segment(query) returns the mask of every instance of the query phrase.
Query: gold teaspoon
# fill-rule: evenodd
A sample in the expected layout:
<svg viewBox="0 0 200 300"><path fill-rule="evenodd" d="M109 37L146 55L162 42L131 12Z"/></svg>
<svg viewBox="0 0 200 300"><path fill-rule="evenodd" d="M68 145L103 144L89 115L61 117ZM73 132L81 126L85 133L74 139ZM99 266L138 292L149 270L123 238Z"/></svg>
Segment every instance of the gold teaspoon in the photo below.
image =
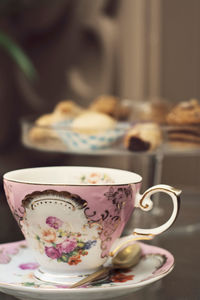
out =
<svg viewBox="0 0 200 300"><path fill-rule="evenodd" d="M136 244L129 245L124 248L120 251L117 254L112 260L112 265L107 267L104 267L97 271L91 274L85 278L74 284L69 288L75 288L85 284L89 282L91 282L101 277L107 273L114 269L124 269L132 267L138 263L141 255L141 248L139 244L135 243Z"/></svg>

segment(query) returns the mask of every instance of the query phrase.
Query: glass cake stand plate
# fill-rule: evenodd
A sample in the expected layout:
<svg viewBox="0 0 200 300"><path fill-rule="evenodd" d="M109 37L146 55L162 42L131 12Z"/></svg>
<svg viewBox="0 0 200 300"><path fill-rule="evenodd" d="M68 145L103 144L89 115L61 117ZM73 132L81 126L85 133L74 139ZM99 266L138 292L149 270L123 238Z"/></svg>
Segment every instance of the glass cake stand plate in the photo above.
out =
<svg viewBox="0 0 200 300"><path fill-rule="evenodd" d="M153 150L141 151L130 151L125 148L123 140L126 133L133 125L128 122L117 122L116 128L112 129L100 134L86 134L78 133L73 131L70 126L70 122L65 121L64 123L61 122L58 124L50 126L38 126L35 122L36 118L35 116L31 116L25 118L21 120L21 137L23 145L29 148L42 151L64 153L68 154L99 155L127 155L125 156L134 155L145 155L149 156L154 155L160 148L160 146Z"/></svg>

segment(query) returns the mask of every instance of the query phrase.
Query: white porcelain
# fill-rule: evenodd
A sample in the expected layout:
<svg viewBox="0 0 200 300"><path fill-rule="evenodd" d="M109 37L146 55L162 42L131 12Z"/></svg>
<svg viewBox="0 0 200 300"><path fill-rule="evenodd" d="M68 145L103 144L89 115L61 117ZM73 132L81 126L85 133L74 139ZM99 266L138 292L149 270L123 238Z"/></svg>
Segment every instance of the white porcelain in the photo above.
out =
<svg viewBox="0 0 200 300"><path fill-rule="evenodd" d="M86 276L101 268L103 264L121 248L131 241L152 239L156 235L161 233L170 227L176 218L179 208L179 197L180 191L166 185L158 185L150 188L142 196L139 192L142 180L140 175L128 171L106 168L84 167L44 167L11 171L4 175L4 187L9 205L40 267L35 273L35 277L43 281L61 284L71 284L80 280L80 276ZM151 196L158 192L167 193L171 198L173 205L173 210L169 220L159 227L151 229L133 229L133 234L125 238L120 237L135 207L138 207L145 211L151 210L152 206Z"/></svg>
<svg viewBox="0 0 200 300"><path fill-rule="evenodd" d="M7 294L12 295L19 299L28 300L40 299L47 300L64 300L68 299L75 300L85 299L89 300L98 299L106 299L113 298L135 292L139 289L148 285L164 277L172 271L174 264L174 258L171 253L164 249L142 243L140 243L142 250L142 255L139 263L135 267L125 271L114 271L104 280L80 287L79 288L71 289L66 285L55 285L35 279L34 275L34 271L38 269L39 265L35 260L32 252L25 241L15 242L16 243L0 244L0 291Z"/></svg>

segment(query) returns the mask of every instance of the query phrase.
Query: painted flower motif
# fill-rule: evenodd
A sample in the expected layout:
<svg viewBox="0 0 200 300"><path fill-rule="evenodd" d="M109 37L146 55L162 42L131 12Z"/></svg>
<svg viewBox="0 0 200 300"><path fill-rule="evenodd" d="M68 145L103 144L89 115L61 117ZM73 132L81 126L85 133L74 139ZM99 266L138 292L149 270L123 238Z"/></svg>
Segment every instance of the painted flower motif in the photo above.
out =
<svg viewBox="0 0 200 300"><path fill-rule="evenodd" d="M41 286L37 285L33 282L22 282L22 286L30 287L34 287L37 288Z"/></svg>
<svg viewBox="0 0 200 300"><path fill-rule="evenodd" d="M50 243L54 243L56 239L56 232L52 229L46 229L48 230L43 230L42 233L42 239L47 242Z"/></svg>
<svg viewBox="0 0 200 300"><path fill-rule="evenodd" d="M70 226L67 222L63 222L59 219L55 217L51 216L46 219L46 224L52 228L47 228L43 230L41 227L37 227L41 230L41 235L36 233L35 237L37 244L37 248L41 253L45 253L47 257L48 257L60 263L67 263L70 265L76 265L82 261L81 257L88 255L88 250L92 247L96 245L98 237L91 240L86 240L82 239L82 234L79 232L72 232L71 229L69 231ZM30 267L22 265L22 268Z"/></svg>
<svg viewBox="0 0 200 300"><path fill-rule="evenodd" d="M28 263L20 264L19 267L20 269L25 270L34 270L38 268L39 266L39 264L32 262L34 263Z"/></svg>
<svg viewBox="0 0 200 300"><path fill-rule="evenodd" d="M44 252L44 246L42 242L40 242L42 241L37 239L37 248L42 255Z"/></svg>
<svg viewBox="0 0 200 300"><path fill-rule="evenodd" d="M110 202L111 200L115 208L116 213L118 213L118 215L125 204L126 202L126 198L128 198L131 194L132 196L132 190L130 186L126 187L128 188L119 188L116 190L112 187L109 188L109 191L104 194L104 195Z"/></svg>
<svg viewBox="0 0 200 300"><path fill-rule="evenodd" d="M55 229L59 229L63 224L63 220L62 222L59 218L51 216L50 216L46 219L46 224L47 224L51 227Z"/></svg>
<svg viewBox="0 0 200 300"><path fill-rule="evenodd" d="M88 179L88 183L95 184L99 182L100 180L100 174L95 173L91 173L89 178Z"/></svg>
<svg viewBox="0 0 200 300"><path fill-rule="evenodd" d="M127 188L124 188L124 191L127 197L130 196L132 196L133 190L130 184Z"/></svg>
<svg viewBox="0 0 200 300"><path fill-rule="evenodd" d="M61 243L56 245L56 247L58 250L60 254L65 253L69 253L71 252L76 248L77 244L76 240L74 239L68 239L68 238L63 242Z"/></svg>
<svg viewBox="0 0 200 300"><path fill-rule="evenodd" d="M34 280L35 278L34 274L35 273L31 272L29 273L24 276L26 279L26 280L30 280L30 279Z"/></svg>
<svg viewBox="0 0 200 300"><path fill-rule="evenodd" d="M12 256L17 254L18 253L20 248L26 248L27 246L25 241L21 242L20 242L12 244L12 242L9 246L7 243L7 246L5 248L1 247L0 250L0 264L6 264L10 262L12 258Z"/></svg>
<svg viewBox="0 0 200 300"><path fill-rule="evenodd" d="M113 200L113 199L115 192L114 188L112 187L110 187L108 191L109 192L104 193L104 196L109 200Z"/></svg>
<svg viewBox="0 0 200 300"><path fill-rule="evenodd" d="M63 242L58 244L52 243L52 246L48 247L49 246L45 246L45 251L46 255L52 259L56 259L59 262L67 263L70 265L76 265L82 261L80 256L84 256L88 255L88 251L86 251L96 244L96 240L90 240L85 242L74 237L70 237L72 238L68 238Z"/></svg>
<svg viewBox="0 0 200 300"><path fill-rule="evenodd" d="M83 250L79 250L79 254L83 256L84 256L88 255L88 251Z"/></svg>
<svg viewBox="0 0 200 300"><path fill-rule="evenodd" d="M112 275L110 279L112 282L126 282L130 280L133 280L134 276L135 275L126 275L123 273L118 273L113 275Z"/></svg>
<svg viewBox="0 0 200 300"><path fill-rule="evenodd" d="M2 251L1 253L0 251L0 264L6 264L10 262L11 260L11 259L6 253Z"/></svg>
<svg viewBox="0 0 200 300"><path fill-rule="evenodd" d="M6 253L10 255L14 255L18 253L19 252L19 248L15 246L11 245L7 247L6 248Z"/></svg>
<svg viewBox="0 0 200 300"><path fill-rule="evenodd" d="M60 238L68 236L71 236L72 232L71 234L71 228L69 224L65 222L64 228L59 228L57 231L59 239Z"/></svg>
<svg viewBox="0 0 200 300"><path fill-rule="evenodd" d="M61 289L66 288L70 288L70 285L55 285L56 287Z"/></svg>
<svg viewBox="0 0 200 300"><path fill-rule="evenodd" d="M94 172L89 174L83 175L82 175L80 179L82 183L96 184L99 183L111 183L115 182L106 174L104 173L100 174L102 173L96 173Z"/></svg>
<svg viewBox="0 0 200 300"><path fill-rule="evenodd" d="M90 240L88 241L87 241L84 245L83 249L87 249L87 250L91 248L92 246L96 244L96 240L92 240L94 241Z"/></svg>
<svg viewBox="0 0 200 300"><path fill-rule="evenodd" d="M47 256L53 259L57 259L61 257L61 252L60 254L59 250L52 246L53 247L49 247L45 246L45 252Z"/></svg>
<svg viewBox="0 0 200 300"><path fill-rule="evenodd" d="M76 265L81 262L80 255L75 255L77 256L71 256L68 261L68 264L71 265Z"/></svg>

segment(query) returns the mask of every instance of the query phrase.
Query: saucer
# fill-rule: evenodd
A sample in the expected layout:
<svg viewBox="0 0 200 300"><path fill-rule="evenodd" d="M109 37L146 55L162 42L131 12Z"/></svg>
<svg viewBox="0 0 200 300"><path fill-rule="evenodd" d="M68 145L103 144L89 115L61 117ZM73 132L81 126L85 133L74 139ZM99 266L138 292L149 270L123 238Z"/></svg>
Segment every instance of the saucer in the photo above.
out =
<svg viewBox="0 0 200 300"><path fill-rule="evenodd" d="M77 288L71 289L66 285L54 285L38 280L34 276L34 271L39 267L34 258L31 250L27 245L26 241L21 241L19 242L9 243L0 245L0 291L4 293L12 295L19 299L25 300L26 299L62 300L70 299L74 300L85 299L89 300L98 299L107 299L122 296L131 293L156 281L164 277L172 271L174 264L174 258L171 253L164 249L142 243L140 243L142 251L142 255L138 264L134 267L127 270L115 270L105 279L97 282Z"/></svg>

